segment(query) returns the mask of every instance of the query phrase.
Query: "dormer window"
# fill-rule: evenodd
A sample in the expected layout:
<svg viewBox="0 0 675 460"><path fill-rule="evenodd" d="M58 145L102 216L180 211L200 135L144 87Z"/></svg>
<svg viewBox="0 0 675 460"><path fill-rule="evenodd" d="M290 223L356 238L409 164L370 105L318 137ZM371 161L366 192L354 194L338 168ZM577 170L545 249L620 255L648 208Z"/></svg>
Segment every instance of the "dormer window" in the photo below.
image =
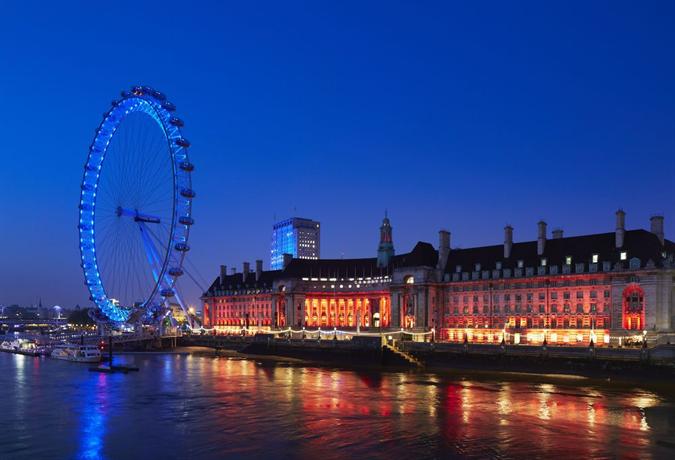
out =
<svg viewBox="0 0 675 460"><path fill-rule="evenodd" d="M501 270L502 268L502 262L496 262L496 268L497 270Z"/></svg>
<svg viewBox="0 0 675 460"><path fill-rule="evenodd" d="M457 265L455 268L456 273L460 273L461 271L461 265Z"/></svg>
<svg viewBox="0 0 675 460"><path fill-rule="evenodd" d="M626 251L622 251L620 254L620 260L624 261L627 260L627 253Z"/></svg>
<svg viewBox="0 0 675 460"><path fill-rule="evenodd" d="M597 262L598 264L599 256L598 254L597 254L593 254L592 257L592 263L596 264Z"/></svg>
<svg viewBox="0 0 675 460"><path fill-rule="evenodd" d="M518 260L517 263L517 267L519 268L523 268L524 264L523 260Z"/></svg>
<svg viewBox="0 0 675 460"><path fill-rule="evenodd" d="M565 264L567 265L571 265L572 263L572 257L570 256L566 256L565 260Z"/></svg>
<svg viewBox="0 0 675 460"><path fill-rule="evenodd" d="M543 267L547 266L547 260L546 258L542 258L541 261L541 266Z"/></svg>

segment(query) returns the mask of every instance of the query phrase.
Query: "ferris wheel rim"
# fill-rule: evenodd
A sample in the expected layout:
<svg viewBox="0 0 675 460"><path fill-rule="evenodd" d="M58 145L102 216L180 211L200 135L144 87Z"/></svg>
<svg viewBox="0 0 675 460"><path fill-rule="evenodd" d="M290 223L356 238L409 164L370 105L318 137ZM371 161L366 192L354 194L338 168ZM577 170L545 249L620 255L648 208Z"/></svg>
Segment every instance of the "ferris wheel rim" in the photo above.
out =
<svg viewBox="0 0 675 460"><path fill-rule="evenodd" d="M113 102L112 106L104 115L90 146L81 184L79 221L80 253L86 284L90 293L90 298L110 321L124 322L136 311L157 307L156 302L162 297L162 303L173 294L177 277L182 274L182 266L188 246L190 228L193 223L191 207L194 194L191 183L191 173L194 167L189 160L188 151L189 143L182 135L183 122L173 114L175 107L163 94L148 87L135 86L130 92L122 92L122 98ZM166 246L162 248L162 264L151 292L140 305L116 305L103 284L96 247L97 241L95 232L97 192L109 146L122 122L133 112L144 112L156 121L166 141L171 162L172 189L171 204L171 219Z"/></svg>

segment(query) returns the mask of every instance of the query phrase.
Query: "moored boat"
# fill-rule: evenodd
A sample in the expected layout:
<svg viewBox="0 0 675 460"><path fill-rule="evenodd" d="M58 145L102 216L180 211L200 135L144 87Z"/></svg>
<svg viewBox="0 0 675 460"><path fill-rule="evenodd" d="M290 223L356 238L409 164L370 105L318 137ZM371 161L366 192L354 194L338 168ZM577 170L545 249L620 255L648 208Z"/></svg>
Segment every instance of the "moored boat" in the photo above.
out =
<svg viewBox="0 0 675 460"><path fill-rule="evenodd" d="M39 356L44 354L44 349L38 345L35 341L27 339L15 339L13 340L6 340L0 343L0 351L31 356Z"/></svg>
<svg viewBox="0 0 675 460"><path fill-rule="evenodd" d="M63 344L55 346L51 354L52 358L75 362L96 363L100 362L101 358L101 353L98 347L91 345Z"/></svg>

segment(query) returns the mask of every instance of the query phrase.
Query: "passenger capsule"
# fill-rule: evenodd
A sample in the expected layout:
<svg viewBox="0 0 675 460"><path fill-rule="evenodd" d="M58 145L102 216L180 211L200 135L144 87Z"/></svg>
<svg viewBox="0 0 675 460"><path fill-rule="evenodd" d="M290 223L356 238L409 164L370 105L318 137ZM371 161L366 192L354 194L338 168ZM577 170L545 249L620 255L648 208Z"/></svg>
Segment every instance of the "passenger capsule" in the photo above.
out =
<svg viewBox="0 0 675 460"><path fill-rule="evenodd" d="M128 91L125 90L121 92L121 97L123 98L127 98L131 96L133 94Z"/></svg>
<svg viewBox="0 0 675 460"><path fill-rule="evenodd" d="M180 217L179 218L179 223L183 225L192 225L194 224L194 220L192 217L188 216L182 216Z"/></svg>
<svg viewBox="0 0 675 460"><path fill-rule="evenodd" d="M134 95L139 96L143 95L144 91L143 92L143 87L139 86L134 86L131 91Z"/></svg>
<svg viewBox="0 0 675 460"><path fill-rule="evenodd" d="M170 268L168 271L169 275L175 277L182 276L184 273L182 269L178 267L173 267L175 268Z"/></svg>
<svg viewBox="0 0 675 460"><path fill-rule="evenodd" d="M179 127L183 127L184 125L184 124L183 120L175 116L170 118L169 123L174 126Z"/></svg>
<svg viewBox="0 0 675 460"><path fill-rule="evenodd" d="M190 250L190 247L185 243L184 243L180 242L182 243L177 243L174 247L177 251L184 252L186 252Z"/></svg>
<svg viewBox="0 0 675 460"><path fill-rule="evenodd" d="M171 289L164 289L160 291L161 296L166 297L171 297L175 296L175 294L173 290Z"/></svg>
<svg viewBox="0 0 675 460"><path fill-rule="evenodd" d="M185 197L186 198L193 198L197 195L195 193L192 189L184 188L180 191L181 196Z"/></svg>
<svg viewBox="0 0 675 460"><path fill-rule="evenodd" d="M174 104L168 101L164 101L162 104L162 107L166 110L170 112L172 112L176 110L176 108Z"/></svg>
<svg viewBox="0 0 675 460"><path fill-rule="evenodd" d="M179 166L181 170L188 172L192 172L194 169L194 165L191 163L187 161L182 161Z"/></svg>
<svg viewBox="0 0 675 460"><path fill-rule="evenodd" d="M160 91L154 90L153 90L151 94L157 99L161 101L165 101L166 100L166 96L162 93Z"/></svg>
<svg viewBox="0 0 675 460"><path fill-rule="evenodd" d="M191 144L190 143L187 139L183 138L180 138L176 139L175 143L180 146L186 148L190 147Z"/></svg>

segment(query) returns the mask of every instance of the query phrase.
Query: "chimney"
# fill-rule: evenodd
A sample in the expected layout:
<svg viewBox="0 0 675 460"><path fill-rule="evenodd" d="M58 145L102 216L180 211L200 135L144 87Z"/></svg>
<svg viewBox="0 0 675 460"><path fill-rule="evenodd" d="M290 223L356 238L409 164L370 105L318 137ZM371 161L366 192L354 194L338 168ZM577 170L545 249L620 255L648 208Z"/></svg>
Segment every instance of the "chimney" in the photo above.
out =
<svg viewBox="0 0 675 460"><path fill-rule="evenodd" d="M256 265L256 281L259 281L260 278L263 270L263 261L259 259L255 261Z"/></svg>
<svg viewBox="0 0 675 460"><path fill-rule="evenodd" d="M504 258L507 259L511 256L512 247L513 243L513 228L511 225L507 225L504 229Z"/></svg>
<svg viewBox="0 0 675 460"><path fill-rule="evenodd" d="M243 280L245 281L250 271L250 263L248 262L243 262Z"/></svg>
<svg viewBox="0 0 675 460"><path fill-rule="evenodd" d="M555 239L562 239L563 237L563 229L559 228L557 228L552 231L552 238Z"/></svg>
<svg viewBox="0 0 675 460"><path fill-rule="evenodd" d="M615 241L615 245L617 249L622 248L624 244L625 228L625 217L626 213L621 209L616 211L616 220Z"/></svg>
<svg viewBox="0 0 675 460"><path fill-rule="evenodd" d="M546 236L547 224L542 220L538 222L537 252L537 254L540 256L544 254L546 240Z"/></svg>
<svg viewBox="0 0 675 460"><path fill-rule="evenodd" d="M220 283L221 285L224 283L226 275L227 275L227 269L226 265L220 265Z"/></svg>
<svg viewBox="0 0 675 460"><path fill-rule="evenodd" d="M443 230L439 230L439 246L438 253L439 255L437 268L440 270L445 270L450 250L450 232Z"/></svg>
<svg viewBox="0 0 675 460"><path fill-rule="evenodd" d="M283 256L283 268L285 269L291 262L293 258L292 254L284 253Z"/></svg>
<svg viewBox="0 0 675 460"><path fill-rule="evenodd" d="M236 267L232 267L231 269L231 273L232 275L236 274Z"/></svg>
<svg viewBox="0 0 675 460"><path fill-rule="evenodd" d="M662 246L665 242L664 227L664 216L660 215L655 215L650 218L651 229L650 231L658 237Z"/></svg>

